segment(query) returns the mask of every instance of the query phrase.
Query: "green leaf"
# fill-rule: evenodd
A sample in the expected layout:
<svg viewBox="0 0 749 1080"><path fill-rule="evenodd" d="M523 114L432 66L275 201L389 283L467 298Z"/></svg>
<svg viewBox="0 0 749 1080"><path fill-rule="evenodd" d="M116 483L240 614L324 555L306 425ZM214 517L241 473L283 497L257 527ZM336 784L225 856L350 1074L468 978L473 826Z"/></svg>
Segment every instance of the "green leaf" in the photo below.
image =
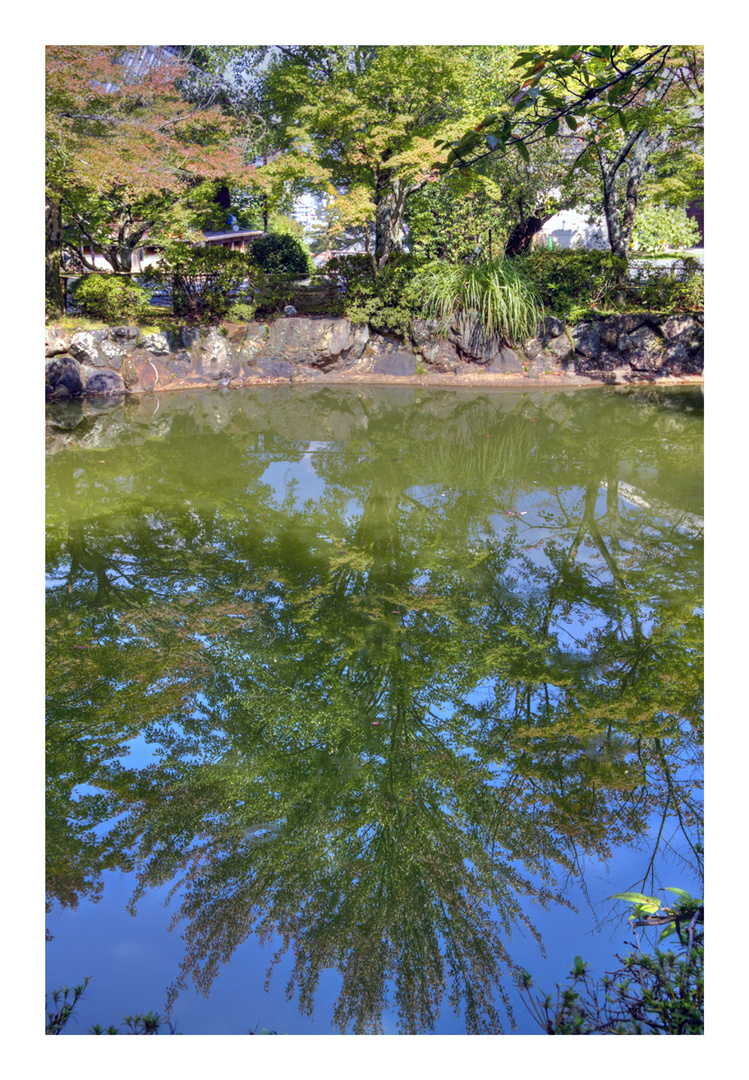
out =
<svg viewBox="0 0 749 1080"><path fill-rule="evenodd" d="M565 118L568 127L574 132L577 128L577 123L572 115L568 114Z"/></svg>
<svg viewBox="0 0 749 1080"><path fill-rule="evenodd" d="M520 155L527 164L530 160L530 156L527 148L522 141L518 140L515 145Z"/></svg>
<svg viewBox="0 0 749 1080"><path fill-rule="evenodd" d="M588 965L583 960L581 956L577 955L574 959L574 965L572 974L579 977L583 976L585 973Z"/></svg>
<svg viewBox="0 0 749 1080"><path fill-rule="evenodd" d="M665 891L670 891L676 895L686 903L692 905L699 906L699 901L695 900L687 891L679 888L667 887Z"/></svg>
<svg viewBox="0 0 749 1080"><path fill-rule="evenodd" d="M629 903L633 903L639 908L649 913L656 913L661 907L661 900L658 898L644 895L644 894L632 892L626 892L619 894L614 894L608 899L619 899Z"/></svg>
<svg viewBox="0 0 749 1080"><path fill-rule="evenodd" d="M550 137L554 136L558 130L559 126L559 120L555 119L548 124L545 128L545 136Z"/></svg>

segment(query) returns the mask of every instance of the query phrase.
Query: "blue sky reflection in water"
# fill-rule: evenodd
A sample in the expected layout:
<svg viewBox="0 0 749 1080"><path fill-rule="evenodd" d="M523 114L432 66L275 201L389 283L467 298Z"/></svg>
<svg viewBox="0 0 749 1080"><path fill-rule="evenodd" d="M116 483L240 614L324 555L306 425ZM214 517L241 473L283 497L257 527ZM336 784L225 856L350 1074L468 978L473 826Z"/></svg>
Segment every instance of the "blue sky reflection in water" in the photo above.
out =
<svg viewBox="0 0 749 1080"><path fill-rule="evenodd" d="M606 901L613 892L679 886L701 895L702 581L702 394L694 389L562 393L298 387L292 389L164 396L156 417L143 399L96 411L75 404L51 408L47 477L48 629L48 988L92 977L69 1034L172 1003L172 1017L187 1034L242 1034L257 1025L292 1034L506 1031L537 1034L513 989L513 964L528 968L545 990L564 978L578 952L602 974L632 935L621 906ZM281 949L267 990L265 970Z"/></svg>

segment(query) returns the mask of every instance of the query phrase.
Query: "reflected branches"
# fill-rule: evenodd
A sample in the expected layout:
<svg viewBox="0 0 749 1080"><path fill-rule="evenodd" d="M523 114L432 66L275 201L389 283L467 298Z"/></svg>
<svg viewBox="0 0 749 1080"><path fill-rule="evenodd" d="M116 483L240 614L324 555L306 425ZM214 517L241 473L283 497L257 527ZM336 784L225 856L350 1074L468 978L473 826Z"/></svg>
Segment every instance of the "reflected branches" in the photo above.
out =
<svg viewBox="0 0 749 1080"><path fill-rule="evenodd" d="M137 867L136 901L151 887L170 884L186 948L171 1000L190 982L205 992L237 948L252 934L275 945L275 964L291 953L287 991L310 1013L323 971L334 969L341 982L332 1020L342 1031L381 1032L383 1010L394 1007L403 1032L431 1031L445 1003L462 1014L468 1032L498 1032L512 1018L506 988L514 970L509 942L518 926L537 938L530 906L566 903L559 875L578 873L582 855L604 859L620 844L645 844L648 877L663 853L700 857L701 537L678 524L694 504L667 514L661 401L566 395L469 400L438 394L397 410L384 399L311 398L302 422L293 393L256 421L239 403L224 435L182 440L180 469L168 441L120 446L110 473L90 478L91 463L81 449L56 455L50 468L49 743L51 845L50 894L63 904L97 891L104 866ZM299 491L299 469L282 489L270 480L274 462L304 462L319 486ZM253 422L280 433L306 423L307 442L262 437L273 450L259 454ZM136 737L150 746L151 760L128 768L127 749ZM641 506L620 498L621 471L643 495ZM332 406L346 438L326 439ZM694 456L697 425L686 419L684 440ZM110 568L120 568L115 588L101 584ZM94 588L85 587L79 568L93 573Z"/></svg>

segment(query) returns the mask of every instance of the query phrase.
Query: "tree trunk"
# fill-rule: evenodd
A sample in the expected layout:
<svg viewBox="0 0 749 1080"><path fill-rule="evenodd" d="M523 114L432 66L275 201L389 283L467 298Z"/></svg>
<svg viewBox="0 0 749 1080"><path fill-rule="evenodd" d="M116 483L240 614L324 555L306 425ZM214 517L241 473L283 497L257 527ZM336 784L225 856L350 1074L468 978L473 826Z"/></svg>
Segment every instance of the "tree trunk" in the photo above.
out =
<svg viewBox="0 0 749 1080"><path fill-rule="evenodd" d="M505 256L511 258L528 250L534 237L542 228L542 220L538 217L533 215L517 225L512 231L505 247Z"/></svg>
<svg viewBox="0 0 749 1080"><path fill-rule="evenodd" d="M603 198L604 210L612 253L619 258L628 259L640 187L649 151L646 129L642 129L631 135L611 162L606 162L599 152L599 164L603 185ZM616 179L619 169L627 161L627 183L623 209L619 206L616 189Z"/></svg>
<svg viewBox="0 0 749 1080"><path fill-rule="evenodd" d="M619 219L618 209L614 178L611 178L609 184L604 177L604 212L606 220L610 247L613 254L619 258L626 258L626 248Z"/></svg>
<svg viewBox="0 0 749 1080"><path fill-rule="evenodd" d="M622 227L622 232L628 253L630 248L635 220L640 188L643 178L645 165L650 152L647 143L647 132L643 129L636 140L628 159L628 171Z"/></svg>
<svg viewBox="0 0 749 1080"><path fill-rule="evenodd" d="M375 190L376 205L375 218L375 257L378 268L383 268L393 250L402 250L402 240L406 190L402 181L390 171L384 171L378 175Z"/></svg>
<svg viewBox="0 0 749 1080"><path fill-rule="evenodd" d="M62 221L60 204L47 194L45 209L45 306L47 318L55 319L64 316L64 299L60 274L62 250Z"/></svg>

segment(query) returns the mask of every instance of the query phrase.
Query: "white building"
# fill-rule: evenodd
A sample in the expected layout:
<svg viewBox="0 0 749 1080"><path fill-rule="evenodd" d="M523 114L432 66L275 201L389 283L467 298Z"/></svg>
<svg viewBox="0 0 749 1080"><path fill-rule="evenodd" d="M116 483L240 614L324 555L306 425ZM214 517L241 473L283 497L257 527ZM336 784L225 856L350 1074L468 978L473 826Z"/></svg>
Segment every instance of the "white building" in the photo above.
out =
<svg viewBox="0 0 749 1080"><path fill-rule="evenodd" d="M591 224L584 213L576 210L563 210L547 221L534 239L534 247L609 249L608 231L604 216L600 217ZM687 209L687 215L695 220L700 230L700 241L693 251L701 251L704 247L704 212L699 204L691 203Z"/></svg>
<svg viewBox="0 0 749 1080"><path fill-rule="evenodd" d="M314 232L325 227L327 223L325 215L325 207L327 200L324 196L310 193L306 193L298 198L294 203L291 215L294 219L303 225L306 233Z"/></svg>
<svg viewBox="0 0 749 1080"><path fill-rule="evenodd" d="M575 210L562 210L547 221L534 239L534 247L598 249L609 249L608 233L605 221L602 217L593 224L589 223L585 215Z"/></svg>

